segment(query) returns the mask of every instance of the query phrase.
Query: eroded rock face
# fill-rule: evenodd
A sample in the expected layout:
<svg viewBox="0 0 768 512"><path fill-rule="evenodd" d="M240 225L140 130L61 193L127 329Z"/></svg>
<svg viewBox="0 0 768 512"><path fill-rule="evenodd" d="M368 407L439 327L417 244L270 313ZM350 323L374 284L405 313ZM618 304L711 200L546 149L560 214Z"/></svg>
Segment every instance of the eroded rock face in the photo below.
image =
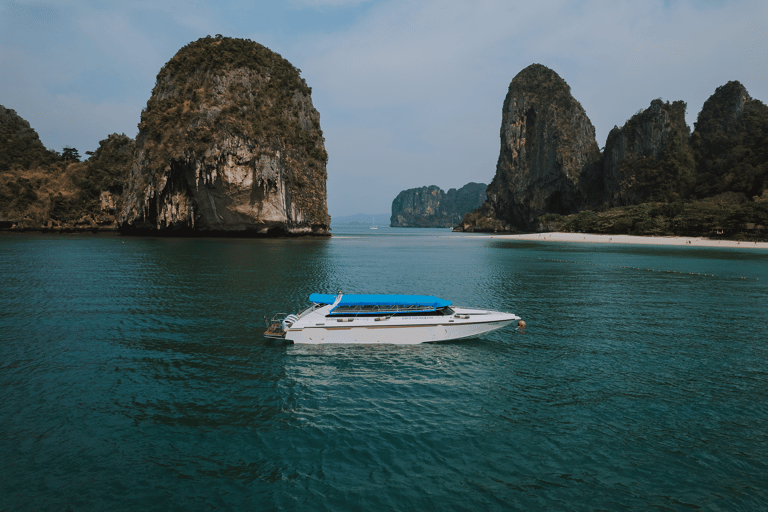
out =
<svg viewBox="0 0 768 512"><path fill-rule="evenodd" d="M537 218L545 213L570 214L602 195L602 186L600 174L600 152L596 141L594 128L580 104L571 95L569 86L555 72L540 64L533 64L520 72L511 82L504 102L500 134L501 148L495 176L487 190L487 200L479 209L467 216L457 230L470 231L493 231L538 230Z"/></svg>
<svg viewBox="0 0 768 512"><path fill-rule="evenodd" d="M759 197L768 186L768 106L758 100L751 98L744 86L737 81L731 81L717 88L715 92L704 104L695 124L695 129L691 138L698 174L694 195L700 198L713 196L730 191L740 193L749 198Z"/></svg>
<svg viewBox="0 0 768 512"><path fill-rule="evenodd" d="M208 37L189 44L178 52L160 71L153 93L142 115L134 163L125 193L120 223L122 231L216 234L274 235L328 234L330 222L326 202L326 154L318 114L311 102L310 89L293 66L281 57L262 46L247 40Z"/></svg>
<svg viewBox="0 0 768 512"><path fill-rule="evenodd" d="M717 88L715 92L704 104L695 124L695 130L705 140L709 140L719 132L734 128L744 113L745 109L754 101L744 86L739 81L730 81L724 85Z"/></svg>
<svg viewBox="0 0 768 512"><path fill-rule="evenodd" d="M648 201L674 202L680 200L692 185L695 178L693 155L688 142L690 131L685 121L686 104L680 100L670 104L657 99L652 101L648 109L633 116L622 128L614 127L608 135L603 156L604 176L607 203L612 207L638 204Z"/></svg>
<svg viewBox="0 0 768 512"><path fill-rule="evenodd" d="M458 189L450 189L447 193L435 185L401 191L393 201L392 206L391 227L422 227L427 228L452 227L458 224L466 213L470 212L481 205L485 199L485 191L487 185L480 183L470 183Z"/></svg>

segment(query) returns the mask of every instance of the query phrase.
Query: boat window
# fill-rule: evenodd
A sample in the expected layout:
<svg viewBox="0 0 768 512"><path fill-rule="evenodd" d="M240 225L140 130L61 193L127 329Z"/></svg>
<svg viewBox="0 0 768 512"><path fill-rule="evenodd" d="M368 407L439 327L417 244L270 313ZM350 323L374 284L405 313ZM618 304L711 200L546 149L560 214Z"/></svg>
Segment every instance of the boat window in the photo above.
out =
<svg viewBox="0 0 768 512"><path fill-rule="evenodd" d="M336 306L331 312L332 315L353 314L375 315L399 313L427 313L434 312L436 308L420 305L354 305L352 306Z"/></svg>
<svg viewBox="0 0 768 512"><path fill-rule="evenodd" d="M430 316L439 316L450 315L450 313L445 313L438 310L433 310L431 311L400 311L388 312L380 311L374 316L404 317L413 317L417 316L421 317ZM368 318L375 315L373 313L355 312L351 312L337 313L335 312L324 316L327 318L357 317Z"/></svg>

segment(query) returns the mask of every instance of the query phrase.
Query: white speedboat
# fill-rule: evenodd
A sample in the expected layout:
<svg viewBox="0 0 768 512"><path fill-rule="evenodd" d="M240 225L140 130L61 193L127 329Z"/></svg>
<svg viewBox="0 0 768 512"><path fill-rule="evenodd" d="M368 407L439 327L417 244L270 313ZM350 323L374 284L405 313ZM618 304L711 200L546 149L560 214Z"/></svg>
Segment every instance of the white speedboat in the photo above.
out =
<svg viewBox="0 0 768 512"><path fill-rule="evenodd" d="M410 344L471 338L506 326L514 322L525 325L515 314L488 310L450 306L452 302L431 296L408 295L328 294L312 294L308 297L312 305L298 314L277 314L267 324L268 328L264 335L269 338L290 340L296 343L314 344L337 343L373 344L379 343L400 344Z"/></svg>

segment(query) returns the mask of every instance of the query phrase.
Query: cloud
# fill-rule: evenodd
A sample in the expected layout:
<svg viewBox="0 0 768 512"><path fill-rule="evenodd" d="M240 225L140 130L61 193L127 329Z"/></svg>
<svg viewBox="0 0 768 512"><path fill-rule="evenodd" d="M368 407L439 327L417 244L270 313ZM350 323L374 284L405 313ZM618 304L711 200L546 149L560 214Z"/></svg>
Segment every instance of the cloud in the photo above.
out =
<svg viewBox="0 0 768 512"><path fill-rule="evenodd" d="M326 7L340 7L358 5L366 2L370 0L291 0L292 3L298 6L315 8Z"/></svg>
<svg viewBox="0 0 768 512"><path fill-rule="evenodd" d="M456 87L473 79L473 73L505 69L509 82L516 72L532 62L558 67L572 74L563 76L569 83L584 80L596 83L603 77L632 80L643 76L648 83L655 69L664 70L673 81L677 69L737 67L744 60L735 50L734 40L742 36L743 21L751 21L757 11L767 12L760 2L745 1L719 8L699 9L694 2L672 2L668 8L663 1L638 2L593 0L578 4L562 1L527 2L487 1L474 3L437 1L419 2L387 2L372 10L369 16L351 30L303 43L307 53L302 68L318 86L327 87L332 104L345 108L362 108L422 102L433 93ZM594 78L581 70L601 71L602 75ZM731 59L722 59L723 53L733 53ZM765 49L765 40L757 45Z"/></svg>

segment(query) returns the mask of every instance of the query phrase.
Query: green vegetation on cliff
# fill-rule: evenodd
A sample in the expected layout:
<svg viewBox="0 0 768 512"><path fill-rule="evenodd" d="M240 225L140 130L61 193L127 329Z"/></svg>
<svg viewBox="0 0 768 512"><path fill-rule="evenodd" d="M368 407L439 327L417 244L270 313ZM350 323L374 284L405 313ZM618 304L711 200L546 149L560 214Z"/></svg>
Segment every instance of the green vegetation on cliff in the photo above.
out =
<svg viewBox="0 0 768 512"><path fill-rule="evenodd" d="M585 211L567 216L548 214L539 219L548 231L593 233L600 234L624 234L652 236L698 236L764 240L768 238L768 199L755 201L735 201L730 197L717 197L706 200L687 202L663 203L655 202L614 208L603 211Z"/></svg>
<svg viewBox="0 0 768 512"><path fill-rule="evenodd" d="M694 193L696 197L707 197L730 191L744 194L748 199L761 194L768 186L768 106L759 101L750 98L745 88L738 81L732 81L721 87L706 101L697 119L691 142L696 158L698 176Z"/></svg>
<svg viewBox="0 0 768 512"><path fill-rule="evenodd" d="M688 197L695 181L695 165L693 153L688 142L689 129L685 121L686 103L682 101L666 102L657 99L652 101L648 109L638 112L627 121L621 129L615 129L610 132L606 141L604 157L604 170L609 202L617 205L650 202L673 202Z"/></svg>
<svg viewBox="0 0 768 512"><path fill-rule="evenodd" d="M102 191L109 191L115 194L122 193L123 186L132 164L135 141L124 134L113 133L99 143L99 147L87 161L84 175L80 185L92 199L98 197Z"/></svg>
<svg viewBox="0 0 768 512"><path fill-rule="evenodd" d="M278 151L284 143L301 152L295 157L308 160L311 166L327 162L327 152L317 141L322 136L319 121L310 115L293 115L298 95L310 96L311 91L297 69L278 54L251 40L209 36L185 45L160 71L151 97L142 113L139 129L145 136L144 149L154 154L153 168L158 172L173 158L191 156L204 161L212 161L216 157L206 152L220 131L265 144L269 150Z"/></svg>
<svg viewBox="0 0 768 512"><path fill-rule="evenodd" d="M57 227L65 229L92 229L114 224L116 206L133 157L133 140L124 135L113 134L100 142L100 146L86 162L78 162L76 148L70 148L68 159L44 148L37 135L24 120L17 117L0 124L0 132L4 134L0 157L6 158L0 174L0 220L5 228L27 229L36 230ZM105 190L109 195L103 199L107 204L102 201L102 194ZM19 131L13 126L27 127ZM25 152L19 153L19 148L25 148Z"/></svg>
<svg viewBox="0 0 768 512"><path fill-rule="evenodd" d="M15 110L7 109L0 104L0 173L12 170L25 169L50 166L61 161L61 156L45 148L35 130L31 128L28 122L16 114Z"/></svg>

